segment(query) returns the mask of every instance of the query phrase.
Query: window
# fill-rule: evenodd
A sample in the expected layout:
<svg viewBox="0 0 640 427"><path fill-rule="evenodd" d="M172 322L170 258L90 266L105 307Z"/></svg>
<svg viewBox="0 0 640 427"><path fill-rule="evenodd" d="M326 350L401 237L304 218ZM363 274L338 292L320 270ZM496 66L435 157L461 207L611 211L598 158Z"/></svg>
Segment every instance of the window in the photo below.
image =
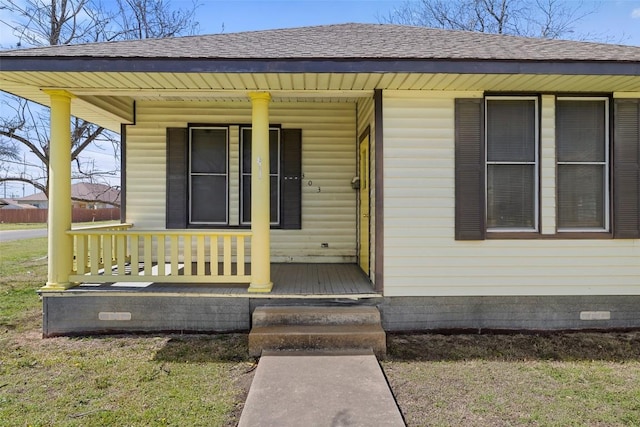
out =
<svg viewBox="0 0 640 427"><path fill-rule="evenodd" d="M189 155L189 198L190 202L189 219L189 224L205 224L226 225L228 221L228 148L227 128L194 128L190 128Z"/></svg>
<svg viewBox="0 0 640 427"><path fill-rule="evenodd" d="M183 229L191 227L236 227L250 224L250 177L251 169L250 152L251 128L237 125L221 126L209 125L194 125L186 128L166 128L166 229ZM302 129L291 129L273 128L270 132L271 217L273 225L282 229L296 230L302 228ZM239 129L240 141L229 141L230 135L238 134L228 130L235 126ZM228 172L239 169L239 175ZM230 153L231 147L236 151ZM234 213L240 213L239 218Z"/></svg>
<svg viewBox="0 0 640 427"><path fill-rule="evenodd" d="M572 237L594 238L594 231L618 239L640 239L640 99L614 98L611 114L608 97L557 97L555 101L555 132L556 169L555 178L544 175L548 169L539 167L537 98L493 97L455 100L455 240L483 240L491 230L490 237L536 237L539 233L519 233L515 236L498 233L506 231L533 231L541 228L538 217L539 189L542 185L556 190L556 197L547 206L556 208L557 237L563 237L562 232L572 232Z"/></svg>
<svg viewBox="0 0 640 427"><path fill-rule="evenodd" d="M280 225L280 196L281 190L280 185L281 181L280 152L280 128L271 128L269 132L270 196L270 211L271 225ZM251 138L252 132L251 128L241 128L241 178L241 187L240 191L241 195L240 214L242 226L251 224L251 175L252 171L251 166Z"/></svg>
<svg viewBox="0 0 640 427"><path fill-rule="evenodd" d="M608 98L558 98L556 105L557 198L557 223L559 231L607 231L609 222L609 197L608 193L609 181Z"/></svg>
<svg viewBox="0 0 640 427"><path fill-rule="evenodd" d="M486 173L486 220L488 231L538 231L538 221L538 141L537 98L519 98L494 97L486 99Z"/></svg>
<svg viewBox="0 0 640 427"><path fill-rule="evenodd" d="M556 178L551 182L539 173L537 163L535 167L535 186L548 185L555 187L557 237L569 236L561 232L572 232L571 237L593 238L593 232L608 232L611 237L618 239L640 239L640 99L614 99L612 115L609 119L609 97L557 97L556 102ZM514 133L510 124L508 132L496 128L494 116L513 116L510 120L526 117L518 106L519 113L505 113L498 104L510 100L504 97L455 99L455 240L484 240L488 231L526 230L530 226L531 216L526 214L532 204L530 197L521 197L532 186L528 183L530 157L523 155L530 152L530 143L519 143L520 151L513 147L506 153L491 141L501 141L494 134ZM508 194L510 190L516 200L504 205L500 205L500 195ZM501 174L508 180L517 179L517 185L506 184L496 177ZM539 201L533 200L533 213L537 215ZM522 188L522 193L514 192L513 188ZM498 166L504 167L507 171L497 171ZM498 237L501 233L492 233L491 237ZM533 237L538 233L527 233ZM534 126L538 127L537 117Z"/></svg>

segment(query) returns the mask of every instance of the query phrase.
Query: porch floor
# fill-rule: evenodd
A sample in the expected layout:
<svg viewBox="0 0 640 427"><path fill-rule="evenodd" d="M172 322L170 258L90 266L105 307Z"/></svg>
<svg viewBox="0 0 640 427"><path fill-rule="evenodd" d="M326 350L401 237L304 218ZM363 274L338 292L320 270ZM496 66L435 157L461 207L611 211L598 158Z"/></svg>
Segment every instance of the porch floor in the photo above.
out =
<svg viewBox="0 0 640 427"><path fill-rule="evenodd" d="M271 263L271 277L274 284L271 293L249 293L247 284L223 284L200 283L194 284L142 282L90 283L84 283L63 292L66 293L110 293L123 292L171 294L197 294L214 297L220 296L262 298L311 298L354 297L361 298L380 297L380 294L375 292L369 279L357 264L278 263ZM246 271L250 273L250 264L246 264Z"/></svg>

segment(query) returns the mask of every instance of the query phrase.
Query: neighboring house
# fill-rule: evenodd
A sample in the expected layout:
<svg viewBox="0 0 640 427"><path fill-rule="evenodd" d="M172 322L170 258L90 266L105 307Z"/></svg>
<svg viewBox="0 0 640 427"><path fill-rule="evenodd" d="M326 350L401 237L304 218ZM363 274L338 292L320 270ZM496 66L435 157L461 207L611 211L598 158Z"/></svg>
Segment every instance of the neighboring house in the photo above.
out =
<svg viewBox="0 0 640 427"><path fill-rule="evenodd" d="M120 192L116 189L105 184L87 183L77 183L71 185L71 190L72 204L73 208L96 209L111 208L119 206L120 202ZM23 197L15 200L18 204L31 205L41 209L47 209L49 204L46 193L40 192L32 195Z"/></svg>
<svg viewBox="0 0 640 427"><path fill-rule="evenodd" d="M36 209L37 207L32 205L26 204L18 203L18 201L14 199L0 199L0 209L14 210L27 209Z"/></svg>
<svg viewBox="0 0 640 427"><path fill-rule="evenodd" d="M387 330L444 329L536 329L623 328L640 326L640 47L528 38L388 25L348 24L227 34L0 51L0 89L52 107L52 189L59 199L49 237L60 243L50 255L49 283L43 288L46 335L107 330L228 330L249 328L251 311L259 304L348 301L379 306ZM71 113L122 134L123 226L69 234L69 118ZM77 286L77 282L109 283L101 286Z"/></svg>

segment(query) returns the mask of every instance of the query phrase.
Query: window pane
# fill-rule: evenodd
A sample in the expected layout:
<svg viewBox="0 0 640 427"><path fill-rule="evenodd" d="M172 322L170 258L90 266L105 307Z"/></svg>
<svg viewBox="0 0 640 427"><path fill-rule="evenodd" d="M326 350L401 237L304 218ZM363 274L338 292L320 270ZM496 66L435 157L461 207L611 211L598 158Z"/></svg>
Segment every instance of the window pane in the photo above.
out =
<svg viewBox="0 0 640 427"><path fill-rule="evenodd" d="M559 162L602 162L606 161L605 146L605 101L588 101L560 100L557 104L557 153Z"/></svg>
<svg viewBox="0 0 640 427"><path fill-rule="evenodd" d="M536 145L535 133L535 100L487 100L487 160L495 162L534 162Z"/></svg>
<svg viewBox="0 0 640 427"><path fill-rule="evenodd" d="M242 193L241 197L242 207L242 219L241 219L243 223L251 223L251 175L242 175Z"/></svg>
<svg viewBox="0 0 640 427"><path fill-rule="evenodd" d="M558 228L605 228L604 219L604 204L605 200L604 185L604 173L605 167L600 165L558 165Z"/></svg>
<svg viewBox="0 0 640 427"><path fill-rule="evenodd" d="M242 131L242 165L241 165L243 173L251 173L251 129L244 128Z"/></svg>
<svg viewBox="0 0 640 427"><path fill-rule="evenodd" d="M191 142L191 173L219 173L226 174L227 167L226 150L227 143L226 140L226 129L192 129Z"/></svg>
<svg viewBox="0 0 640 427"><path fill-rule="evenodd" d="M243 128L242 132L242 169L243 173L251 173L251 144L252 130L249 128ZM276 129L269 129L269 136L270 174L278 174L279 153L278 148L279 131Z"/></svg>
<svg viewBox="0 0 640 427"><path fill-rule="evenodd" d="M241 215L241 221L246 224L251 222L251 174L251 144L252 130L249 128L242 128L242 159L241 170L242 176ZM279 148L279 136L280 134L278 129L269 129L269 135L270 189L270 222L273 224L279 224L279 217L278 212L280 179L278 174L280 157Z"/></svg>
<svg viewBox="0 0 640 427"><path fill-rule="evenodd" d="M247 175L243 175L242 178L243 191L242 198L242 223L251 223L251 176ZM279 199L278 195L279 191L278 182L278 177L272 176L270 179L270 223L279 223L278 208Z"/></svg>
<svg viewBox="0 0 640 427"><path fill-rule="evenodd" d="M273 129L269 131L269 146L270 168L270 174L278 174L279 152L278 148L279 132L278 130Z"/></svg>
<svg viewBox="0 0 640 427"><path fill-rule="evenodd" d="M535 203L535 187L534 178L535 174L533 165L489 165L487 169L487 227L492 228L535 228L535 219L534 215Z"/></svg>
<svg viewBox="0 0 640 427"><path fill-rule="evenodd" d="M191 222L220 223L226 223L227 203L227 198L226 193L227 183L226 176L201 176L197 175L191 177Z"/></svg>
<svg viewBox="0 0 640 427"><path fill-rule="evenodd" d="M270 223L279 223L278 213L279 211L278 207L279 197L278 198L279 193L279 189L278 184L279 180L277 176L271 176L270 179Z"/></svg>

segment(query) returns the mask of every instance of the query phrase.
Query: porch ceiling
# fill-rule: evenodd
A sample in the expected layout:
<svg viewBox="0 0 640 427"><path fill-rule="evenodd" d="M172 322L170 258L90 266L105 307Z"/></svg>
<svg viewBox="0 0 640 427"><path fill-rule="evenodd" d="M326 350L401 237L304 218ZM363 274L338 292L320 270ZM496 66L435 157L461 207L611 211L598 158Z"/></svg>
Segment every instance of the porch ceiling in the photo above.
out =
<svg viewBox="0 0 640 427"><path fill-rule="evenodd" d="M640 92L640 75L581 75L535 74L403 73L195 73L149 72L56 72L0 71L0 89L45 105L49 104L49 97L40 89L64 89L77 96L72 105L72 114L118 131L121 123L133 122L133 101L208 101L213 100L248 101L246 91L262 90L271 92L274 102L351 102L364 96L371 96L373 89L407 90L513 92Z"/></svg>

